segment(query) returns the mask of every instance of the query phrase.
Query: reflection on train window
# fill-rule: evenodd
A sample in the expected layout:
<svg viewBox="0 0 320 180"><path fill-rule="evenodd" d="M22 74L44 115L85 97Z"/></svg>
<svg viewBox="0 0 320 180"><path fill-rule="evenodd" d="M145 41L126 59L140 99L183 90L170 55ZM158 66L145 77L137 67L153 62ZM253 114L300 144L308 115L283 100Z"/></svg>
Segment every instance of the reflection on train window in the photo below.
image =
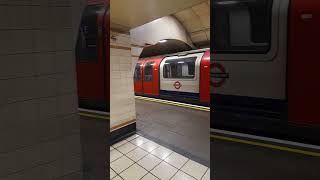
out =
<svg viewBox="0 0 320 180"><path fill-rule="evenodd" d="M148 62L145 64L144 71L144 81L152 81L152 74L154 62Z"/></svg>
<svg viewBox="0 0 320 180"><path fill-rule="evenodd" d="M216 53L267 53L270 48L271 39L272 9L273 0L256 0L252 1L244 0L232 1L218 0L213 3L212 9L213 15L211 19L213 26L213 40L212 44L214 44L213 49Z"/></svg>
<svg viewBox="0 0 320 180"><path fill-rule="evenodd" d="M170 60L166 60L164 64L163 73L164 78L170 78L189 79L193 79L195 76L195 64L197 57L190 57L188 58L183 58Z"/></svg>
<svg viewBox="0 0 320 180"><path fill-rule="evenodd" d="M83 17L81 23L77 41L77 46L76 50L77 60L81 62L87 63L92 62L97 62L98 60L98 50L97 46L98 38L97 16L96 12L98 7L92 6L87 6L87 8L85 9Z"/></svg>
<svg viewBox="0 0 320 180"><path fill-rule="evenodd" d="M139 63L137 63L135 68L134 75L134 80L137 81L141 80L141 64Z"/></svg>

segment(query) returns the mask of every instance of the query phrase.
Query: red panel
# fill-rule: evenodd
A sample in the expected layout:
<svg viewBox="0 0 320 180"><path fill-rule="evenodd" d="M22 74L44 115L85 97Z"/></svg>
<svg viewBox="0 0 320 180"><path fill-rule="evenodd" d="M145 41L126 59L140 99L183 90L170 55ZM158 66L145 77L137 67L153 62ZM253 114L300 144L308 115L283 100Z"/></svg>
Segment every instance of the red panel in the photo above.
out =
<svg viewBox="0 0 320 180"><path fill-rule="evenodd" d="M105 67L106 63L106 59L102 58L104 57L103 51L104 49L103 45L104 45L103 39L104 35L99 31L98 38L98 63L85 63L77 62L77 75L78 91L79 97L84 98L88 98L101 99L105 98L106 93L105 80ZM101 27L103 25L103 21L104 17L102 16L98 16L97 19L97 26ZM108 53L105 57L109 57Z"/></svg>
<svg viewBox="0 0 320 180"><path fill-rule="evenodd" d="M201 61L200 68L200 101L203 102L209 103L210 101L210 51L206 51L203 56Z"/></svg>
<svg viewBox="0 0 320 180"><path fill-rule="evenodd" d="M320 23L320 1L316 0L292 0L291 4L290 13L289 40L288 75L288 110L289 120L291 123L302 124L310 126L320 126L320 115L318 111L318 105L320 101L320 86L318 73L320 65L319 56L320 30L319 21Z"/></svg>
<svg viewBox="0 0 320 180"><path fill-rule="evenodd" d="M163 58L161 57L152 57L154 58L146 59L144 65L148 62L153 62L152 75L152 81L149 82L143 81L143 93L149 95L158 96L159 94L159 75L160 63ZM143 79L144 77L144 68L143 69Z"/></svg>

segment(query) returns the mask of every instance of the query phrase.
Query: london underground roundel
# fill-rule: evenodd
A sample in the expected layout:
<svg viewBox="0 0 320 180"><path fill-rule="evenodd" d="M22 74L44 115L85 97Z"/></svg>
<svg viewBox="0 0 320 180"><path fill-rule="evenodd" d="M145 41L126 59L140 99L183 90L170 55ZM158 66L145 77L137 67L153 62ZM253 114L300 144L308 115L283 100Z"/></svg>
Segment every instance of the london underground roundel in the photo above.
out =
<svg viewBox="0 0 320 180"><path fill-rule="evenodd" d="M174 89L180 89L182 85L181 84L179 81L177 81L172 85L176 88Z"/></svg>

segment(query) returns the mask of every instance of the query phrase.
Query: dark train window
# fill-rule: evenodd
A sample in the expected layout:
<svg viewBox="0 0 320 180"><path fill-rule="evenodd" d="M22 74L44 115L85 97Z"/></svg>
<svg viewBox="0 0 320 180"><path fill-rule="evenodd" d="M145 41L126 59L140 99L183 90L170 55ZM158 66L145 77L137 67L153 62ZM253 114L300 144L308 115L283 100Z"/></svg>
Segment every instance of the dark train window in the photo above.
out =
<svg viewBox="0 0 320 180"><path fill-rule="evenodd" d="M172 78L172 79L176 78L183 79L193 79L195 76L195 64L197 57L190 57L188 58L183 58L170 60L166 60L164 64L163 70L164 78L168 78L168 79Z"/></svg>
<svg viewBox="0 0 320 180"><path fill-rule="evenodd" d="M137 81L141 80L141 64L139 63L137 63L135 68L134 75L134 80Z"/></svg>
<svg viewBox="0 0 320 180"><path fill-rule="evenodd" d="M211 5L212 16L211 21L213 31L211 32L213 49L212 47L213 53L225 53L232 54L230 53L263 54L269 51L271 42L272 8L273 0L239 0L235 1L223 0L216 0Z"/></svg>
<svg viewBox="0 0 320 180"><path fill-rule="evenodd" d="M148 62L145 64L144 71L144 81L151 81L154 79L152 78L153 68L154 62Z"/></svg>
<svg viewBox="0 0 320 180"><path fill-rule="evenodd" d="M99 38L98 30L97 17L98 13L101 8L102 7L92 6L87 6L84 12L81 22L78 35L76 53L78 62L82 62L87 63L93 62L97 62L98 60L98 36Z"/></svg>

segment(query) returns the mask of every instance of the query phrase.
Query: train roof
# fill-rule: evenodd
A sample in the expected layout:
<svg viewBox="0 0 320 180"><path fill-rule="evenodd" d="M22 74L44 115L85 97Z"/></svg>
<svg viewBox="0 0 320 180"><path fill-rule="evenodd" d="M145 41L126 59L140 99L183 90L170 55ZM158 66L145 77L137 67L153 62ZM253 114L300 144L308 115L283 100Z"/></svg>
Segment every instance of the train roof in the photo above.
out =
<svg viewBox="0 0 320 180"><path fill-rule="evenodd" d="M184 56L190 54L198 53L203 52L210 50L210 48L197 49L193 49L191 46L184 42L179 40L173 39L169 39L167 40L163 40L153 45L148 46L144 47L139 58L140 59L150 58L155 57L160 57L179 56Z"/></svg>
<svg viewBox="0 0 320 180"><path fill-rule="evenodd" d="M210 48L205 48L201 49L198 49L194 50L184 51L172 53L159 55L147 57L139 58L139 60L142 60L148 58L159 57L163 57L178 56L187 56L185 55L200 53L205 52L210 50Z"/></svg>

